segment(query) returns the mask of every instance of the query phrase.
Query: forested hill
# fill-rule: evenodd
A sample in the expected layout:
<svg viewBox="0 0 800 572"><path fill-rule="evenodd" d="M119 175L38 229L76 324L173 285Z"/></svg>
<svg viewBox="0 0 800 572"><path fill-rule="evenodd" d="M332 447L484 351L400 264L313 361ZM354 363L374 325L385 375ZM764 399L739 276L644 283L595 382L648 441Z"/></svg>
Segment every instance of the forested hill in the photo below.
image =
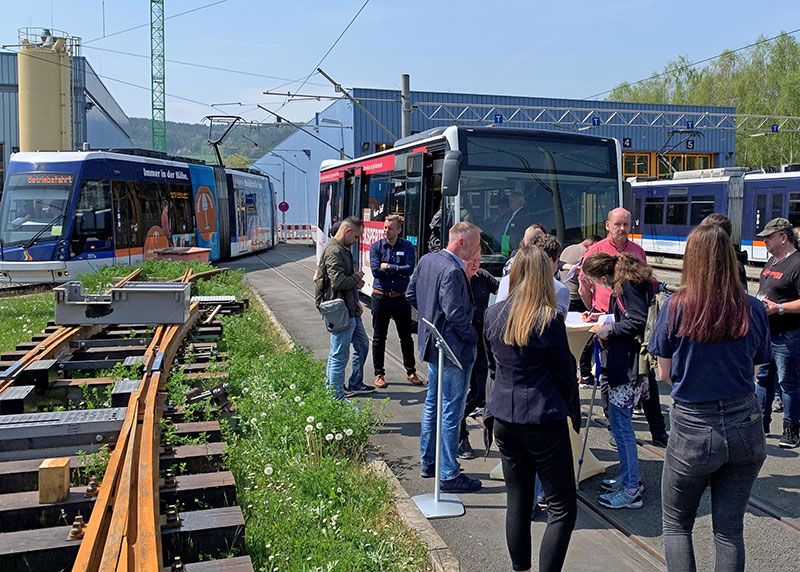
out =
<svg viewBox="0 0 800 572"><path fill-rule="evenodd" d="M693 65L685 55L666 63L662 71L643 81L620 84L609 93L607 100L646 103L735 106L737 114L800 116L800 43L791 34L783 34L771 41L762 36L748 49L725 52L702 67ZM736 161L739 166L757 166L776 165L800 160L800 136L789 129L782 129L778 134L741 131L736 133Z"/></svg>
<svg viewBox="0 0 800 572"><path fill-rule="evenodd" d="M254 160L262 156L295 130L290 126L263 126L253 127L246 125L234 127L222 144L220 150L227 164L232 162L239 163L244 159ZM168 152L175 155L206 160L215 163L213 148L207 142L209 134L208 124L192 124L167 121L167 136ZM130 117L130 134L135 147L147 149L151 148L151 119ZM226 126L215 125L213 136L219 136Z"/></svg>

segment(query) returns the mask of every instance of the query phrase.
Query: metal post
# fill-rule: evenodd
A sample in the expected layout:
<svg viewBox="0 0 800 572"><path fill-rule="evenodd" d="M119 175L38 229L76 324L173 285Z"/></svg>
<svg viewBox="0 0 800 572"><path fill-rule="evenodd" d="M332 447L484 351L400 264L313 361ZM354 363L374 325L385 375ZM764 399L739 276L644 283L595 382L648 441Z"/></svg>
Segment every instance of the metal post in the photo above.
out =
<svg viewBox="0 0 800 572"><path fill-rule="evenodd" d="M440 503L440 484L441 462L442 415L443 387L443 374L445 363L445 357L444 352L441 348L438 340L435 345L439 351L438 364L437 403L436 428L435 470L434 497L434 504Z"/></svg>
<svg viewBox="0 0 800 572"><path fill-rule="evenodd" d="M576 477L576 487L580 488L580 477L588 441L589 428L593 417L593 408L595 401L596 393L599 383L594 383L592 389L589 410L582 446L581 453L578 460L578 465Z"/></svg>
<svg viewBox="0 0 800 572"><path fill-rule="evenodd" d="M282 202L285 202L286 196L286 181L285 170L286 160L281 157L282 161ZM282 229L284 233L284 238L286 235L286 224L285 220L286 214L282 210Z"/></svg>
<svg viewBox="0 0 800 572"><path fill-rule="evenodd" d="M410 74L402 74L401 79L401 102L402 106L401 121L401 137L407 137L411 135L411 110L412 112L410 97Z"/></svg>

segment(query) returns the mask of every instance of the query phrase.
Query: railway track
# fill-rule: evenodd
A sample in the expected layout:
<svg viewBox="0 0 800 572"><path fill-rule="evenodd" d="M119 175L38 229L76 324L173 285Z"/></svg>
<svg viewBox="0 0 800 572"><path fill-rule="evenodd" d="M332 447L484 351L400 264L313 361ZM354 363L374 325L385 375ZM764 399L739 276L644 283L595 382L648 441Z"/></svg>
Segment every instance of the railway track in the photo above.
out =
<svg viewBox="0 0 800 572"><path fill-rule="evenodd" d="M223 333L217 315L240 311L244 305L227 300L202 298L191 301L189 318L184 324L149 327L119 324L105 327L48 327L45 334L0 359L18 358L0 374L0 404L12 402L7 415L0 415L0 570L75 570L82 571L182 569L183 564L192 563L191 570L253 570L249 557L243 556L244 518L236 502L236 485L231 473L220 469L225 450L218 421L187 420L185 411L166 401L170 376L192 386L183 386L188 404L206 400L216 415L224 416L232 410L226 398L224 354L217 354L216 343ZM45 469L52 461L67 473L70 486L56 502L39 502L51 481ZM39 413L15 412L35 393L65 402L67 410ZM116 364L123 364L141 374L121 381L108 377L87 377ZM91 395L110 395L110 402L95 408L70 409L82 393L86 403L87 388ZM106 457L107 465L99 482L89 478L91 464ZM10 393L14 396L26 387L24 399L3 399ZM188 271L181 279L185 282L199 278Z"/></svg>

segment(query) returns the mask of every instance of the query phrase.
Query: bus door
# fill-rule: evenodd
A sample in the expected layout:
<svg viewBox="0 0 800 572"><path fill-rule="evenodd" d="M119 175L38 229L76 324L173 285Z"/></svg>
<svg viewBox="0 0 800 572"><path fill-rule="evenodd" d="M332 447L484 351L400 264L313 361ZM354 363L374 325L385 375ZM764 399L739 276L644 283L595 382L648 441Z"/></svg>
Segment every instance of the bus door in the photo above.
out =
<svg viewBox="0 0 800 572"><path fill-rule="evenodd" d="M343 215L339 220L352 216L361 216L361 169L358 168L345 171L343 188L340 196L342 205L344 210ZM356 264L356 270L361 268L360 257L361 241L354 245L352 254Z"/></svg>
<svg viewBox="0 0 800 572"><path fill-rule="evenodd" d="M424 252L424 247L426 240L422 213L423 209L424 183L424 153L414 153L406 157L405 198L403 229L403 236L414 246L418 260Z"/></svg>

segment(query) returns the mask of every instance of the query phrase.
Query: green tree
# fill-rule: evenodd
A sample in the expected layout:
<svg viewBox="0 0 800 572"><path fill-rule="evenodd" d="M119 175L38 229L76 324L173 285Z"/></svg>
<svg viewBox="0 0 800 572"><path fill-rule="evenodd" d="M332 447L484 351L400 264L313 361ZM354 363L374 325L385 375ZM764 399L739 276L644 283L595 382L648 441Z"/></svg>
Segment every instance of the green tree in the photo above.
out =
<svg viewBox="0 0 800 572"><path fill-rule="evenodd" d="M716 106L734 106L738 114L800 116L800 44L792 35L782 34L773 41L760 43L747 50L737 52L727 51L703 68L693 67L687 56L681 56L665 65L662 72L656 72L647 80L633 84L623 83L615 87L608 96L607 100L647 103ZM736 161L739 166L764 166L792 162L800 159L800 135L787 130L774 135L770 134L754 137L755 132L740 131L736 135ZM762 35L757 41L766 40Z"/></svg>

